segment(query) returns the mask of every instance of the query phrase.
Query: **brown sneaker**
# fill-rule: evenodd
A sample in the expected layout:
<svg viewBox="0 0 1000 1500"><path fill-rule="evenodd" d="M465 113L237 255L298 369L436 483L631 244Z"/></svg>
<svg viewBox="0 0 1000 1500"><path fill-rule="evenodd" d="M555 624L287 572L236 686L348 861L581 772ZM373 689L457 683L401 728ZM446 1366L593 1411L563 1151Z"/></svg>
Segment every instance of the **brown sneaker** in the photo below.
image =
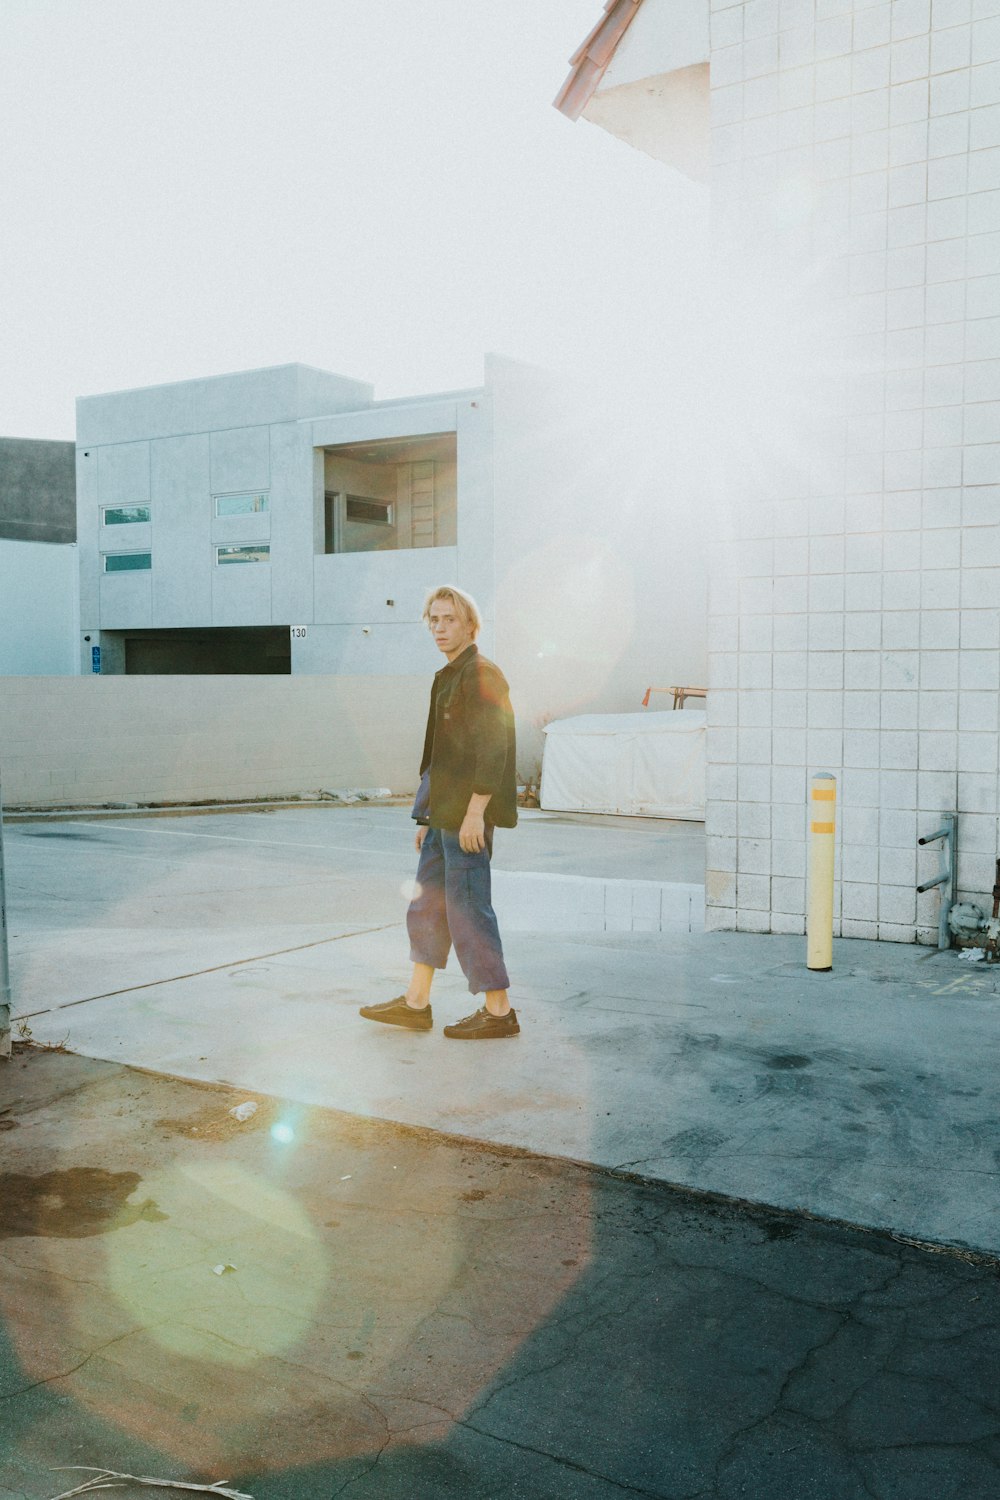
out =
<svg viewBox="0 0 1000 1500"><path fill-rule="evenodd" d="M407 1002L404 994L391 1000L373 1005L360 1007L359 1013L363 1018L415 1030L423 1031L433 1029L432 1011L430 1005L420 1009L411 1007Z"/></svg>
<svg viewBox="0 0 1000 1500"><path fill-rule="evenodd" d="M494 1016L483 1006L471 1015L443 1028L444 1036L457 1039L497 1039L516 1036L520 1030L515 1010L511 1009L503 1016Z"/></svg>

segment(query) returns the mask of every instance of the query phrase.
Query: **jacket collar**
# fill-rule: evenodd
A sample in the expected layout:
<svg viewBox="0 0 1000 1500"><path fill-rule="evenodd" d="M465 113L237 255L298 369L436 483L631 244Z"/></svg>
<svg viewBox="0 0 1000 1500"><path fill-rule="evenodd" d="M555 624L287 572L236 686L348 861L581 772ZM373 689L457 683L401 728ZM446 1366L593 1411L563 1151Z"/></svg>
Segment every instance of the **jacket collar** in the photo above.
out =
<svg viewBox="0 0 1000 1500"><path fill-rule="evenodd" d="M442 679L445 675L458 671L470 660L478 654L478 646L473 642L453 660L447 663L435 674L437 679Z"/></svg>

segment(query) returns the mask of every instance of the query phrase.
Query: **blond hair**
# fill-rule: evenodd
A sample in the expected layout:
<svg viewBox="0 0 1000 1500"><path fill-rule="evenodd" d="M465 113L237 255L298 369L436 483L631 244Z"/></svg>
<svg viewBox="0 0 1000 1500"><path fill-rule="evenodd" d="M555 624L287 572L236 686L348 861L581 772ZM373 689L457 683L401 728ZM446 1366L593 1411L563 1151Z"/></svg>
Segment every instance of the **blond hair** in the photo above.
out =
<svg viewBox="0 0 1000 1500"><path fill-rule="evenodd" d="M471 629L474 639L478 636L482 623L480 612L474 599L468 594L452 585L444 585L433 589L426 598L421 618L429 623L429 616L432 604L440 599L449 600Z"/></svg>

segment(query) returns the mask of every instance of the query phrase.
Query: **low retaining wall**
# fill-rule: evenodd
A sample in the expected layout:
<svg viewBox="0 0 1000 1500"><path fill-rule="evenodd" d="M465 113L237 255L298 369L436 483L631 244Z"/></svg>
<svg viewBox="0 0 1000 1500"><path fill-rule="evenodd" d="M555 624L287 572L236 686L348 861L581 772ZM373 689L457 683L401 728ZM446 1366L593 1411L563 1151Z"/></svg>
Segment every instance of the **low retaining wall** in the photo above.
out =
<svg viewBox="0 0 1000 1500"><path fill-rule="evenodd" d="M428 677L296 676L7 677L0 680L0 788L7 808L175 803L294 796L325 789L384 786L401 793L414 789L423 739L429 683Z"/></svg>
<svg viewBox="0 0 1000 1500"><path fill-rule="evenodd" d="M493 869L492 874L492 895L502 931L569 933L630 932L702 932L705 925L705 893L703 885L622 879L608 879Z"/></svg>

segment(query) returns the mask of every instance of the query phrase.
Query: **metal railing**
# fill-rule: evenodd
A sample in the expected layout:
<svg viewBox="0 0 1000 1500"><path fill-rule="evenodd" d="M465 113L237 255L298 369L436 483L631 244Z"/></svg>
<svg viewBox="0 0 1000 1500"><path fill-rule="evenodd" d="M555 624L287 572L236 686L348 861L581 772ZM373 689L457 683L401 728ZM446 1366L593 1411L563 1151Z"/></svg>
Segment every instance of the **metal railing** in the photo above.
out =
<svg viewBox="0 0 1000 1500"><path fill-rule="evenodd" d="M956 830L957 814L943 814L943 826L932 834L918 839L918 845L923 846L942 840L944 845L940 851L942 859L942 867L936 876L917 886L917 893L922 894L937 886L943 886L940 902L938 948L942 950L952 947L952 932L949 920L952 908L957 899L957 849Z"/></svg>

